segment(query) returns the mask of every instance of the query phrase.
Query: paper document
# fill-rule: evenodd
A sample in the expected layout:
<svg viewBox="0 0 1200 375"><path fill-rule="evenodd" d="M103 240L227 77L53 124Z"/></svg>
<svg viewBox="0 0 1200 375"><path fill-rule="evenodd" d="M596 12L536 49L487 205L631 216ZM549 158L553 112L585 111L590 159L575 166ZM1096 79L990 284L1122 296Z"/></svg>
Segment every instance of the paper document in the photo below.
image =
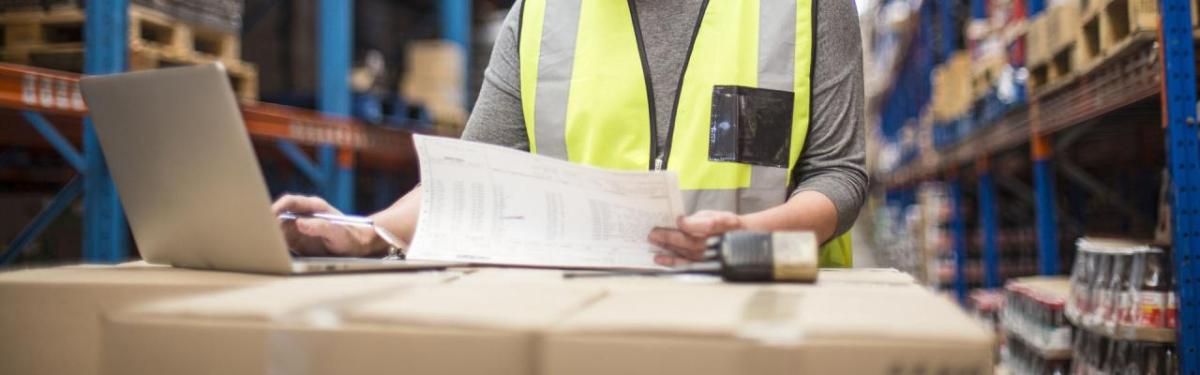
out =
<svg viewBox="0 0 1200 375"><path fill-rule="evenodd" d="M413 135L419 159L422 187L420 214L414 240L407 254L410 259L457 261L475 263L559 267L602 268L659 268L652 260L657 248L646 241L653 227L675 227L675 219L684 212L675 174L667 171L650 172L608 171L502 147L447 138Z"/></svg>

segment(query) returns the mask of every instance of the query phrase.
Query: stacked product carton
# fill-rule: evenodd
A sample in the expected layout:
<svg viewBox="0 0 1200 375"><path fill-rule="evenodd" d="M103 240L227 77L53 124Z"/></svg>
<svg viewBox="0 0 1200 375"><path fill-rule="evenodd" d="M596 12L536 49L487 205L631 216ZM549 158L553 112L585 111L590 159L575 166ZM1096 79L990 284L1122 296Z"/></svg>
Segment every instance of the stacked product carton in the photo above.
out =
<svg viewBox="0 0 1200 375"><path fill-rule="evenodd" d="M615 373L741 374L746 373L886 373L895 369L987 373L993 362L993 336L947 301L918 286L905 274L884 270L823 271L816 284L730 284L711 277L654 278L636 277L563 277L563 271L510 269L452 270L466 275L455 277L414 282L398 274L369 276L373 281L341 276L291 280L207 295L151 302L108 315L105 321L103 374L295 373L325 374L426 373L452 374Z"/></svg>

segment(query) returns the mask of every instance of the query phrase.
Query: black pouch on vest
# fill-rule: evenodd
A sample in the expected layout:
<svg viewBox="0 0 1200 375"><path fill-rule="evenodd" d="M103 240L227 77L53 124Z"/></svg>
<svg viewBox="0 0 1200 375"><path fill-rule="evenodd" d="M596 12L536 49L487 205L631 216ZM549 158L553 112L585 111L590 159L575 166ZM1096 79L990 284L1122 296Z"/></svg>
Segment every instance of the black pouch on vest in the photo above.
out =
<svg viewBox="0 0 1200 375"><path fill-rule="evenodd" d="M794 102L794 96L792 92L738 86L715 86L713 90L709 145L709 161L723 161L784 168L788 166Z"/></svg>

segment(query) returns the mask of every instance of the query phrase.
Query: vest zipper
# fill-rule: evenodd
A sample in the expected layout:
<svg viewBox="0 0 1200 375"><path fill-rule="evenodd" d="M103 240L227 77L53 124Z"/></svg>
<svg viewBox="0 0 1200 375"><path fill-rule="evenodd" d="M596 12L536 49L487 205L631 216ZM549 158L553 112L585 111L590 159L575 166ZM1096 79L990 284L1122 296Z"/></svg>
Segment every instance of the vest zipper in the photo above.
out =
<svg viewBox="0 0 1200 375"><path fill-rule="evenodd" d="M649 111L650 153L649 157L651 170L660 170L661 160L659 156L658 147L656 104L654 95L651 75L649 67L647 55L644 45L637 8L634 0L627 0L628 6L630 11L638 50L645 81Z"/></svg>
<svg viewBox="0 0 1200 375"><path fill-rule="evenodd" d="M671 111L671 119L668 128L667 137L662 152L656 156L661 162L661 168L665 169L669 160L671 144L676 123L676 119L678 112L678 108L691 56L703 21L705 16L709 0L704 0L701 5L698 17L694 27L690 42L686 53L683 67L678 81L675 99ZM645 59L644 50L643 53L643 60ZM655 151L652 147L652 151Z"/></svg>

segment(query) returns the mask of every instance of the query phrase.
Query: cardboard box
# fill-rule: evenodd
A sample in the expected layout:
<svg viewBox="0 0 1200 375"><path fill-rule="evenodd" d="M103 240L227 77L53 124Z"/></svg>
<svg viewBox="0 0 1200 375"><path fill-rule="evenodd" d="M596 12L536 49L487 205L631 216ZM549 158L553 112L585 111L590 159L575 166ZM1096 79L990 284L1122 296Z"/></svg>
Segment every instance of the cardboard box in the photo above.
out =
<svg viewBox="0 0 1200 375"><path fill-rule="evenodd" d="M972 103L972 87L971 58L968 51L959 51L951 56L948 60L934 69L933 76L933 94L932 101L933 121L938 122L947 122L961 117L970 110Z"/></svg>
<svg viewBox="0 0 1200 375"><path fill-rule="evenodd" d="M467 116L465 101L466 63L463 49L454 42L443 40L411 41L408 46L406 68L399 91L407 101L426 106L438 127L452 127L459 132L465 124Z"/></svg>
<svg viewBox="0 0 1200 375"><path fill-rule="evenodd" d="M704 275L650 276L610 276L588 277L564 277L564 274L574 272L603 274L603 271L569 271L549 269L494 268L477 268L454 283L462 285L537 285L558 284L572 286L583 286L600 288L606 290L618 287L628 289L633 288L651 290L656 290L693 287L699 285L719 285L723 283L719 277Z"/></svg>
<svg viewBox="0 0 1200 375"><path fill-rule="evenodd" d="M112 315L105 323L104 374L259 374L263 373L342 374L423 373L452 374L528 374L536 372L537 332L603 296L602 289L559 285L474 285L440 284L448 279L408 277L366 277L316 279L262 286L225 293L146 304Z"/></svg>
<svg viewBox="0 0 1200 375"><path fill-rule="evenodd" d="M267 276L181 269L138 262L114 266L86 265L12 271L0 273L0 302L4 307L0 324L0 374L96 374L99 370L101 315L109 311L142 302L168 297L184 296L265 282L276 277Z"/></svg>
<svg viewBox="0 0 1200 375"><path fill-rule="evenodd" d="M700 287L668 293L612 290L607 297L563 322L546 335L540 367L547 374L725 374L842 373L865 374L906 373L990 373L993 365L993 335L963 313L958 307L917 286L844 285L804 286L771 285L758 288Z"/></svg>
<svg viewBox="0 0 1200 375"><path fill-rule="evenodd" d="M336 276L296 279L212 294L151 302L113 313L104 322L103 374L303 373L308 374L373 374L377 373L504 374L678 373L683 374L928 372L987 373L992 360L991 336L954 305L913 284L910 276L891 269L822 270L817 284L725 284L710 278L641 278L629 277L562 279L562 270L486 269L423 274Z"/></svg>
<svg viewBox="0 0 1200 375"><path fill-rule="evenodd" d="M461 268L465 275L453 282L459 285L491 285L546 284L560 283L565 285L598 286L607 289L628 290L632 288L652 290L666 288L691 288L699 286L757 287L763 284L738 284L724 283L719 277L706 275L652 276L627 276L564 278L563 274L569 271L542 269L500 268ZM892 268L828 268L818 270L816 286L859 285L888 285L897 286L916 285L912 276ZM803 286L807 284L777 284L780 285Z"/></svg>
<svg viewBox="0 0 1200 375"><path fill-rule="evenodd" d="M1081 26L1080 23L1081 15L1080 4L1076 1L1068 1L1057 5L1044 12L1044 15L1047 19L1046 34L1049 38L1047 55L1052 56L1076 41L1079 35Z"/></svg>
<svg viewBox="0 0 1200 375"><path fill-rule="evenodd" d="M913 276L893 268L860 268L838 269L835 268L831 269L821 269L818 275L817 286L836 285L870 285L893 286L915 286L916 282Z"/></svg>
<svg viewBox="0 0 1200 375"><path fill-rule="evenodd" d="M971 102L987 94L991 89L995 87L1004 70L1008 67L1008 56L1004 50L993 50L973 61L971 67L972 95Z"/></svg>
<svg viewBox="0 0 1200 375"><path fill-rule="evenodd" d="M1050 59L1052 39L1055 37L1050 35L1049 22L1053 16L1048 12L1044 12L1033 19L1026 34L1025 43L1026 66L1037 66L1045 64Z"/></svg>

